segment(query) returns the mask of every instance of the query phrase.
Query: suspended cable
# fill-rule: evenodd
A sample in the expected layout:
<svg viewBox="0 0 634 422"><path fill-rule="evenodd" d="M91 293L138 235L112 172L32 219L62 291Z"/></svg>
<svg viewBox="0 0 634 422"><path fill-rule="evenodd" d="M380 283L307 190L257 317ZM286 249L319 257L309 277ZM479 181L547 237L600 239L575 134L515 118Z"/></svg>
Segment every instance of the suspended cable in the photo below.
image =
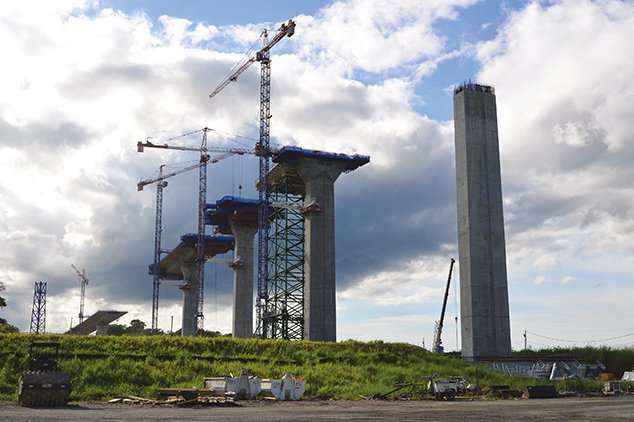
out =
<svg viewBox="0 0 634 422"><path fill-rule="evenodd" d="M190 136L197 133L201 132L205 129L199 129L194 131L179 135L166 139L165 140L165 141L169 141L185 137Z"/></svg>
<svg viewBox="0 0 634 422"><path fill-rule="evenodd" d="M216 134L226 139L236 143L242 146L247 148L251 148L253 146L241 142L237 139L241 139L256 142L258 141L258 139L238 134L231 133L207 127L207 129ZM202 132L205 129L200 129L165 139L158 139L158 142L166 142L186 137ZM152 139L152 137L148 137L148 139Z"/></svg>
<svg viewBox="0 0 634 422"><path fill-rule="evenodd" d="M624 338L634 336L634 333L631 333L619 336L609 338L593 340L574 340L560 339L546 336L535 333L526 330L526 333L542 338L555 341L573 343L597 343L615 340Z"/></svg>

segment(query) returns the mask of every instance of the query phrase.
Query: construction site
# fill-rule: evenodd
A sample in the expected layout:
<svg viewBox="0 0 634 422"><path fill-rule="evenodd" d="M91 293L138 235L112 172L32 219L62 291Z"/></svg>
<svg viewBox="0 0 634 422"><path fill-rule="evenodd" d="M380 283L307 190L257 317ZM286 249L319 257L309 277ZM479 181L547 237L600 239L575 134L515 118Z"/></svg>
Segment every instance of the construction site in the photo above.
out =
<svg viewBox="0 0 634 422"><path fill-rule="evenodd" d="M260 66L259 137L253 148L233 148L209 144L208 135L215 130L208 126L164 139L148 139L136 143L137 152L149 160L154 151L182 151L196 154L197 163L167 171L168 163L160 165L156 176L139 180L137 190L156 189L153 258L148 265L148 284L152 290L150 335L124 342L108 335L108 327L128 312L125 308L83 315L90 272L71 265L81 288L78 318L64 335L51 336L42 344L16 335L6 353L16 356L8 383L18 376L17 363L28 362L17 384L18 403L25 407L63 407L76 397L89 402L110 400L110 404L85 404L87 421L101 416L164 420L183 417L183 407L216 407L220 419L344 419L352 411L367 419L421 416L445 419L448 401L464 405L455 416L500 420L540 418L547 414L576 415L585 420L600 412L616 420L634 409L634 384L616 372L629 369L571 354L543 357L514 355L511 345L511 327L495 87L469 81L455 85L453 94L458 259L450 259L440 316L435 325L431 351L413 345L339 341L337 333L337 288L335 230L335 181L364 166L371 167L370 156L304 148L300 145L273 146L271 142L271 50L286 38L294 36L296 23L291 19L274 31L263 31L260 49L230 72L209 95L209 101L219 101L225 87L240 82L240 75L257 62ZM198 172L195 231L183 233L179 239L163 239L163 191L179 174ZM206 269L211 265L230 266L232 273L231 337L205 338ZM223 160L234 160L246 155L258 157L257 197L247 198L228 194L207 198L207 167ZM443 338L448 298L455 273L459 274L460 324L460 350L445 354ZM180 336L163 334L159 326L162 288L181 290ZM40 335L46 334L46 282L35 282L30 333ZM542 411L521 403L521 398L554 398ZM18 418L34 416L21 408L0 405L0 412ZM612 400L608 411L603 402L583 402L585 396ZM353 404L328 404L329 399L358 400ZM85 342L95 338L103 348L97 351ZM90 374L104 373L108 381L90 379ZM209 414L188 414L188 420L201 420ZM179 141L194 137L200 141L196 146ZM283 402L305 400L294 408ZM71 419L76 415L59 413L59 419Z"/></svg>

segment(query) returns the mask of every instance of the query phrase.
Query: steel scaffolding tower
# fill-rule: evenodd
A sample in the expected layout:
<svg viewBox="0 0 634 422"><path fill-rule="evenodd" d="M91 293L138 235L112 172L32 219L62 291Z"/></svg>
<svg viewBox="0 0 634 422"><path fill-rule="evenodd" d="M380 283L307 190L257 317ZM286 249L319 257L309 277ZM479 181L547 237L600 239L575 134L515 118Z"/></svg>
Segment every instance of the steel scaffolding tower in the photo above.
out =
<svg viewBox="0 0 634 422"><path fill-rule="evenodd" d="M304 223L304 217L301 212L304 202L304 195L297 190L295 177L285 175L271 186L270 198L272 203L284 205L274 207L275 211L270 226L268 235L269 245L268 250L269 254L268 277L269 295L267 312L264 326L268 328L265 338L281 338L289 340L302 340L304 336Z"/></svg>
<svg viewBox="0 0 634 422"><path fill-rule="evenodd" d="M33 302L30 329L30 334L45 334L46 306L46 294L47 282L35 282Z"/></svg>

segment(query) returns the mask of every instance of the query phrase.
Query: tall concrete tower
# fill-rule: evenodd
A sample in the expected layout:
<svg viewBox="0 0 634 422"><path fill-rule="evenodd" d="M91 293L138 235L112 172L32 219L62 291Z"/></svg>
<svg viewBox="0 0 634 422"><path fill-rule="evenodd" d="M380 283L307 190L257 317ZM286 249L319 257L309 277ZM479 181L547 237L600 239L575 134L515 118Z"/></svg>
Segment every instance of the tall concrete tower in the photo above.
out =
<svg viewBox="0 0 634 422"><path fill-rule="evenodd" d="M511 357L509 309L500 165L495 92L493 87L468 82L458 86L454 93L454 107L459 258L462 340L462 356L470 361Z"/></svg>

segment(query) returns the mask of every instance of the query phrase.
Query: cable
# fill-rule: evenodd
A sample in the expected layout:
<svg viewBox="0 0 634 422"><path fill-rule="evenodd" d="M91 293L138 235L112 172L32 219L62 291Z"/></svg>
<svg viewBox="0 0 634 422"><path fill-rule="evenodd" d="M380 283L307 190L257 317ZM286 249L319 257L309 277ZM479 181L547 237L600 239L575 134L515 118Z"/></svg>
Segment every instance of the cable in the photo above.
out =
<svg viewBox="0 0 634 422"><path fill-rule="evenodd" d="M560 339L546 336L535 333L526 330L526 333L539 337L550 340L562 342L577 343L598 343L603 342L620 339L627 337L634 336L634 333L631 333L619 336L604 339L592 340L572 340Z"/></svg>
<svg viewBox="0 0 634 422"><path fill-rule="evenodd" d="M257 139L242 135L238 134L234 134L226 132L211 128L206 128L216 134L228 140L230 140L242 146L247 148L251 148L253 146L240 142L235 138L242 139L257 142ZM205 129L199 129L194 131L157 141L160 142L166 142L185 137L190 136L197 133L201 132Z"/></svg>

